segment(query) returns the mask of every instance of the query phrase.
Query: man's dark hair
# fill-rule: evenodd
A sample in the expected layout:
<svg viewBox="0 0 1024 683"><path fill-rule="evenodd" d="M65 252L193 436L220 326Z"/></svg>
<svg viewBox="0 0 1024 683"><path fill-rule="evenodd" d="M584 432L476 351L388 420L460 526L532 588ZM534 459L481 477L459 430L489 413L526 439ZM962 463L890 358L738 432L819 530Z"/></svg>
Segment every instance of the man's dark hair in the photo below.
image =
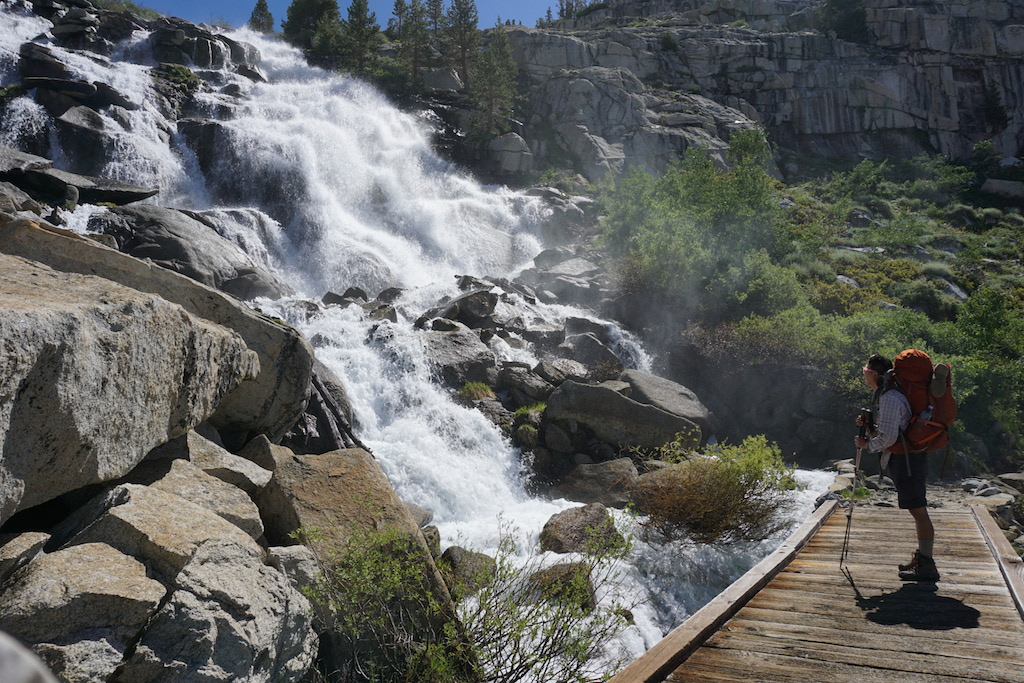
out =
<svg viewBox="0 0 1024 683"><path fill-rule="evenodd" d="M883 375L894 367L888 358L876 353L869 356L866 365L869 369L876 372L880 375Z"/></svg>

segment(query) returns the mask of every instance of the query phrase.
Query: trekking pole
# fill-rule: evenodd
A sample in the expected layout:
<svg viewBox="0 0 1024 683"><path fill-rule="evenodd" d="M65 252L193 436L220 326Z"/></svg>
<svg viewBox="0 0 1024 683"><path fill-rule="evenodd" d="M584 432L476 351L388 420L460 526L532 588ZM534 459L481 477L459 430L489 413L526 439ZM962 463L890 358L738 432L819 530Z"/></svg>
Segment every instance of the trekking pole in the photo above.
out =
<svg viewBox="0 0 1024 683"><path fill-rule="evenodd" d="M851 491L850 503L847 510L847 522L842 550L839 563L840 568L842 568L849 551L849 546L851 533L853 512L856 502L856 498L858 478L862 454L862 449L857 448L854 464L854 476ZM870 412L865 409L861 411L862 424L859 429L859 435L862 439L866 436L867 424L870 419Z"/></svg>

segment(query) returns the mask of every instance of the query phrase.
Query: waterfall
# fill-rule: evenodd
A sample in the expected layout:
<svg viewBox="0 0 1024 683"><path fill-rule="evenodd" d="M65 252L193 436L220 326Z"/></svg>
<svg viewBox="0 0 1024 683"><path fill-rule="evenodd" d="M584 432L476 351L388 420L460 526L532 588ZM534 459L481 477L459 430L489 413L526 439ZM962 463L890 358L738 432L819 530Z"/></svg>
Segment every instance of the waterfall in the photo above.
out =
<svg viewBox="0 0 1024 683"><path fill-rule="evenodd" d="M115 148L104 169L108 176L161 190L150 202L205 212L221 232L296 287L300 298L318 299L327 291L359 286L373 296L386 287L401 286L397 323L368 320L358 307L332 307L312 320L296 315L292 300L257 302L263 311L290 321L317 343L317 356L343 380L353 401L360 437L372 451L402 499L433 511L444 541L491 553L498 545L499 517L518 527L533 540L551 514L578 504L531 496L521 455L501 432L479 412L461 405L433 380L413 321L445 294L456 295L455 275L512 276L544 246L537 234L547 212L542 203L505 188L484 186L433 152L426 122L391 105L380 93L360 81L309 67L296 50L278 41L242 30L232 37L258 47L269 83L254 83L226 71L217 75L214 88L197 96L209 119L219 119L217 149L195 149L161 113L149 79L142 32L126 42L112 60L97 60L52 46L54 54L85 80L111 83L139 108L103 116L115 134ZM627 589L648 597L621 642L635 657L778 544L778 539L717 549L680 542L656 547L639 544L627 577ZM11 83L11 54L49 24L0 5L0 77ZM40 125L42 110L26 97L7 107L0 141L14 146L21 131ZM615 350L631 366L649 370L650 358L630 335L612 325ZM539 319L560 323L570 316L596 318L573 307L520 303ZM812 488L797 495L794 517L805 516L824 480L821 473L799 474ZM500 359L537 362L532 350L496 342ZM83 207L65 220L80 230L97 207ZM56 146L49 153L59 164L62 155Z"/></svg>

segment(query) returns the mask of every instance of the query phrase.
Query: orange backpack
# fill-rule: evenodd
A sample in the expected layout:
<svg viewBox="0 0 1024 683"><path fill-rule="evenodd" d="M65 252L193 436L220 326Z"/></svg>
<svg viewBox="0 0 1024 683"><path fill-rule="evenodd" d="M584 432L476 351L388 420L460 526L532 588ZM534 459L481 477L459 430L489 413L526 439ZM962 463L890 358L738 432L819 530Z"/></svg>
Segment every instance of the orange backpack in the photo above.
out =
<svg viewBox="0 0 1024 683"><path fill-rule="evenodd" d="M946 364L933 364L928 354L918 349L908 349L898 354L893 361L892 378L895 386L907 397L912 413L909 423L901 438L890 449L891 453L901 454L908 451L912 453L934 451L948 444L949 430L957 415L957 404L952 394L950 365Z"/></svg>

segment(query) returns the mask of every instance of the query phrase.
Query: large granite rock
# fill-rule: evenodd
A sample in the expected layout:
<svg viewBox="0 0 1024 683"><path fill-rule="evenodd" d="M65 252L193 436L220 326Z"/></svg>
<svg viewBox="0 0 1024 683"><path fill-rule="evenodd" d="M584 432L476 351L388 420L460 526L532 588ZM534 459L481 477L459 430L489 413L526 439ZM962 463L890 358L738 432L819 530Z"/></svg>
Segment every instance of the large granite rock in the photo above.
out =
<svg viewBox="0 0 1024 683"><path fill-rule="evenodd" d="M237 245L217 232L215 225L201 214L190 215L178 210L154 206L140 206L111 209L109 213L95 216L90 220L90 228L114 236L118 244L119 250L141 259L147 258L164 267L243 299L262 297L278 298L287 294L293 294L294 290L258 263Z"/></svg>
<svg viewBox="0 0 1024 683"><path fill-rule="evenodd" d="M652 405L674 415L684 418L699 426L703 435L709 435L714 431L715 421L713 415L692 390L682 385L667 379L642 371L630 369L623 372L619 379L629 384L631 389L629 396L632 400L645 404Z"/></svg>
<svg viewBox="0 0 1024 683"><path fill-rule="evenodd" d="M615 445L655 448L665 445L681 434L685 444L695 447L701 440L700 428L690 420L668 412L653 405L644 405L623 395L610 386L588 385L566 380L550 395L545 413L545 421L574 421L590 430L600 440Z"/></svg>
<svg viewBox="0 0 1024 683"><path fill-rule="evenodd" d="M270 544L293 544L292 531L314 531L303 540L323 563L345 549L348 543L382 531L395 532L410 543L403 545L403 560L422 566L422 588L436 607L430 610L412 605L410 615L415 631L433 631L450 627L455 614L454 603L415 520L406 505L397 495L371 454L361 449L346 449L318 455L295 455L286 449L273 446L260 437L255 444L248 445L243 453L251 452L258 459L273 459L274 480L259 494L258 501L267 526L266 533ZM351 645L337 640L338 657ZM422 636L418 633L412 633L414 639Z"/></svg>
<svg viewBox="0 0 1024 683"><path fill-rule="evenodd" d="M431 329L423 332L422 336L427 357L439 377L451 387L457 388L468 382L494 383L497 373L495 356L488 346L481 341L478 335L461 323L441 318L434 321Z"/></svg>
<svg viewBox="0 0 1024 683"><path fill-rule="evenodd" d="M251 433L265 433L273 439L280 438L302 414L309 397L313 358L312 348L296 330L280 322L254 312L232 298L181 275L120 253L71 232L33 221L16 220L0 226L0 252L36 260L62 271L93 274L180 304L189 313L224 326L236 332L259 357L260 374L242 382L222 400L210 420L225 439L241 445Z"/></svg>
<svg viewBox="0 0 1024 683"><path fill-rule="evenodd" d="M185 432L211 415L225 395L258 372L256 357L234 332L191 315L175 304L98 277L59 272L29 260L0 254L0 337L5 341L0 354L0 502L0 521L14 513L86 485L113 479L128 473L154 447Z"/></svg>
<svg viewBox="0 0 1024 683"><path fill-rule="evenodd" d="M57 551L38 558L17 574L0 595L0 628L28 644L63 681L108 681L128 649L157 610L167 591L161 583L148 577L145 564L103 543L88 543Z"/></svg>
<svg viewBox="0 0 1024 683"><path fill-rule="evenodd" d="M170 683L207 683L211 681L250 681L254 683L288 683L299 680L309 668L317 651L317 643L308 602L290 583L283 573L262 563L258 546L225 540L212 540L202 544L174 580L176 589L148 626L131 657L125 663L119 680Z"/></svg>
<svg viewBox="0 0 1024 683"><path fill-rule="evenodd" d="M240 489L251 496L268 484L271 478L271 472L245 458L231 453L217 444L203 437L195 431L189 431L186 435L166 443L150 453L147 459L152 460L174 459L179 458L187 460L207 474Z"/></svg>
<svg viewBox="0 0 1024 683"><path fill-rule="evenodd" d="M567 499L585 503L598 503L610 507L623 508L629 501L629 491L638 478L638 471L630 458L619 458L602 463L577 465L561 483L556 487L556 491Z"/></svg>
<svg viewBox="0 0 1024 683"><path fill-rule="evenodd" d="M546 522L540 534L539 539L541 550L559 553L582 552L600 553L604 550L620 546L624 541L606 507L600 503L592 503L581 507L570 508L554 515Z"/></svg>
<svg viewBox="0 0 1024 683"><path fill-rule="evenodd" d="M284 574L262 562L262 550L251 537L213 511L175 494L150 486L124 484L96 497L55 528L50 544L64 552L97 545L114 548L145 565L144 574L159 581L171 594L147 620L144 631L133 639L137 644L124 661L113 653L104 653L125 672L122 680L143 681L296 681L305 674L317 649L309 605ZM179 489L186 494L195 492L194 483L187 481ZM161 484L173 489L173 478L165 478ZM38 560L21 571L31 571ZM85 609L81 619L91 618Z"/></svg>
<svg viewBox="0 0 1024 683"><path fill-rule="evenodd" d="M129 477L132 482L147 485L153 489L175 494L213 512L245 532L256 541L263 536L264 529L259 510L249 495L240 489L206 473L194 464L182 459L146 462L135 469Z"/></svg>

